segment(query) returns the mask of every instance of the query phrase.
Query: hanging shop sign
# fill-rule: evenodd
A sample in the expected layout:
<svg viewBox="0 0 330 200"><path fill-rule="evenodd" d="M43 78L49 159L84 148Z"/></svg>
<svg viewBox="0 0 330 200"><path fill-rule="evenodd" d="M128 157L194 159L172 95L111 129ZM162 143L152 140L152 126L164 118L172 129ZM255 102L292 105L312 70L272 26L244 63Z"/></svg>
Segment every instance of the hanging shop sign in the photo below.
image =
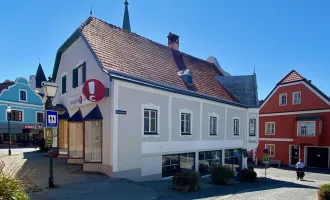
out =
<svg viewBox="0 0 330 200"><path fill-rule="evenodd" d="M92 79L88 80L82 85L74 89L72 93L73 93L72 97L68 98L68 105L72 108L80 107L86 105L103 100L106 95L106 90L103 84L99 80L95 79Z"/></svg>

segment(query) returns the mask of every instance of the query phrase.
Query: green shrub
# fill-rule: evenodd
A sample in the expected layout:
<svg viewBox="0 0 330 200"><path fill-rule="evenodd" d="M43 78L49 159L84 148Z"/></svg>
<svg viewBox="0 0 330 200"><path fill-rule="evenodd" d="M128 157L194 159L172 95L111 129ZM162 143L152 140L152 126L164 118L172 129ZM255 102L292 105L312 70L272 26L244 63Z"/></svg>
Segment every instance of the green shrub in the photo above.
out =
<svg viewBox="0 0 330 200"><path fill-rule="evenodd" d="M213 184L220 185L224 185L228 184L230 179L233 177L234 177L234 171L228 166L220 166L220 165L213 168L211 173L211 177Z"/></svg>
<svg viewBox="0 0 330 200"><path fill-rule="evenodd" d="M0 175L0 199L3 200L27 200L29 199L28 196L24 190L24 189L20 181L13 177L7 176L2 173Z"/></svg>
<svg viewBox="0 0 330 200"><path fill-rule="evenodd" d="M257 173L251 169L246 169L246 168L242 170L238 173L239 180L241 181L245 181L252 182L256 181Z"/></svg>
<svg viewBox="0 0 330 200"><path fill-rule="evenodd" d="M200 173L190 170L185 170L183 171L178 173L173 176L172 180L174 189L184 190L188 191L189 190L198 190L199 188Z"/></svg>
<svg viewBox="0 0 330 200"><path fill-rule="evenodd" d="M321 186L318 192L319 198L320 196L321 200L326 200L330 199L330 184L325 184Z"/></svg>

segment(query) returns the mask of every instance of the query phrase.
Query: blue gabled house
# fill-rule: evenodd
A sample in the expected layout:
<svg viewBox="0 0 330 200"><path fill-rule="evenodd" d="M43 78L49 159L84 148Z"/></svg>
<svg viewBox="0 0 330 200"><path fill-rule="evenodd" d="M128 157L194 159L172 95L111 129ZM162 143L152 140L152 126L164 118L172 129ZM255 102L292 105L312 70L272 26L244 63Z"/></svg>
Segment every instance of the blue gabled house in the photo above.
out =
<svg viewBox="0 0 330 200"><path fill-rule="evenodd" d="M43 102L42 101L42 97L38 94L36 90L31 87L27 79L20 77L13 81L7 80L0 84L0 144L8 143L9 139L8 122L8 116L6 110L7 106L10 105L12 109L10 116L10 131L13 144L28 144L35 143L43 132L44 110Z"/></svg>

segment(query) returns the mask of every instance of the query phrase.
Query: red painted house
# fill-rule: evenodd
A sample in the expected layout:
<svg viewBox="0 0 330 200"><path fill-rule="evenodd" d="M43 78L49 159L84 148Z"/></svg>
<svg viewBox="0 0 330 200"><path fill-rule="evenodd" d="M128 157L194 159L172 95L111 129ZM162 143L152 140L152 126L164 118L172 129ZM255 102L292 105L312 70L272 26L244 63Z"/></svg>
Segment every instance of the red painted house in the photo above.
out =
<svg viewBox="0 0 330 200"><path fill-rule="evenodd" d="M266 98L260 107L259 116L259 144L257 152L257 156L260 161L262 160L262 152L266 147L270 152L270 160L280 160L283 165L295 165L300 157L305 162L305 166L310 167L329 168L330 162L330 98L323 93L308 80L293 70L280 81Z"/></svg>

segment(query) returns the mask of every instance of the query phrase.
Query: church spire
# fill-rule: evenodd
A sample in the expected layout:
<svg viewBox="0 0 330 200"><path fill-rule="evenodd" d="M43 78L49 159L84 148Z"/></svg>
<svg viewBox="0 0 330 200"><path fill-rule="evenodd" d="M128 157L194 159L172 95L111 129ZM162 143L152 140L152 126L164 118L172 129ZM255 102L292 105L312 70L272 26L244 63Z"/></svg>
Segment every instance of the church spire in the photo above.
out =
<svg viewBox="0 0 330 200"><path fill-rule="evenodd" d="M129 17L128 6L129 2L128 4L127 0L125 0L125 10L123 22L123 26L122 28L130 32L131 30Z"/></svg>

